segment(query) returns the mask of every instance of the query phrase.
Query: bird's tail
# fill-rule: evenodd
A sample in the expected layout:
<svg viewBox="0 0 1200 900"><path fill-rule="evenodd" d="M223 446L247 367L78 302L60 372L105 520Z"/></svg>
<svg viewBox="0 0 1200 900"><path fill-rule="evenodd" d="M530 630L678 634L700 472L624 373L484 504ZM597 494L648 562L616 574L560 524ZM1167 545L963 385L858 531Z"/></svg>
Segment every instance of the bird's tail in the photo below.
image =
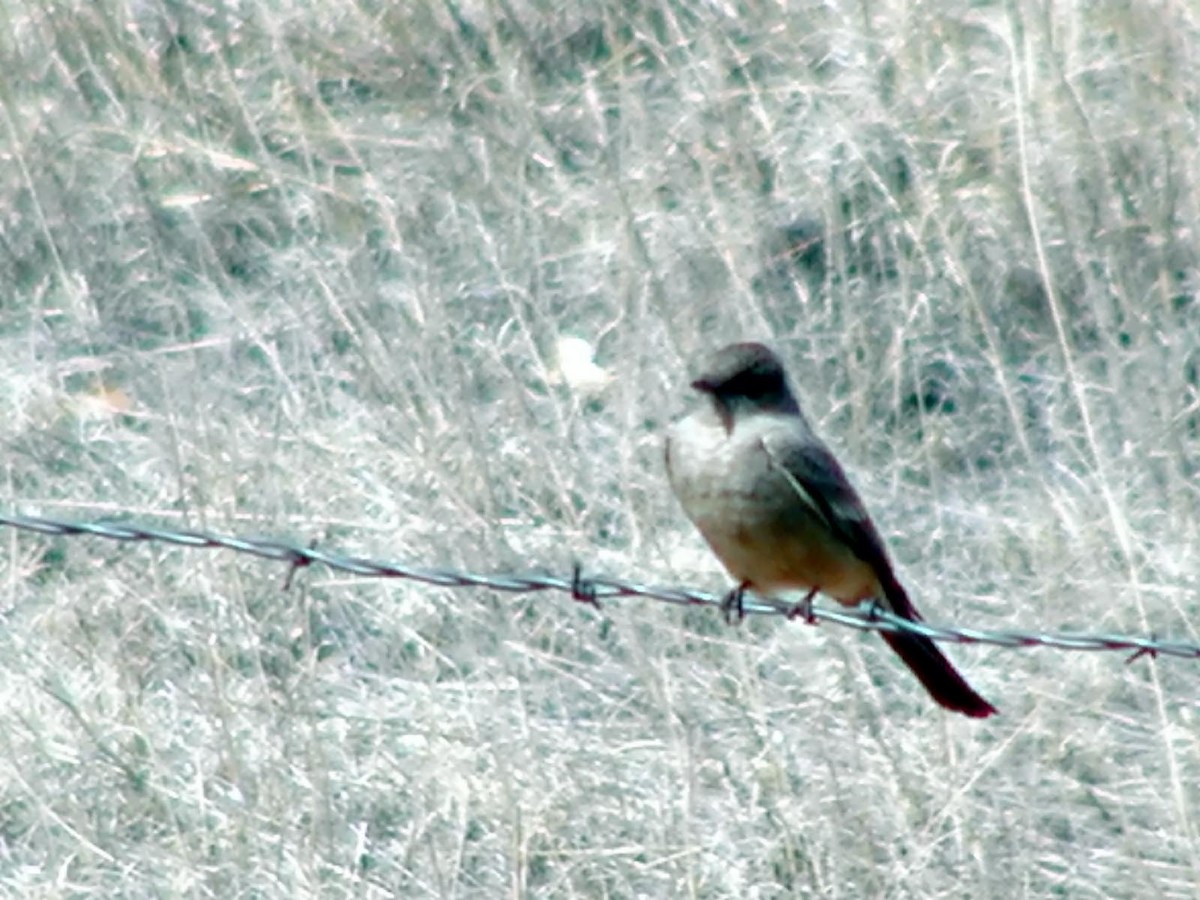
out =
<svg viewBox="0 0 1200 900"><path fill-rule="evenodd" d="M977 718L984 718L997 713L997 709L973 689L931 639L913 634L894 632L881 632L885 641L913 672L935 701L947 709ZM920 617L901 585L893 578L883 585L887 602L894 614L913 621L920 621Z"/></svg>

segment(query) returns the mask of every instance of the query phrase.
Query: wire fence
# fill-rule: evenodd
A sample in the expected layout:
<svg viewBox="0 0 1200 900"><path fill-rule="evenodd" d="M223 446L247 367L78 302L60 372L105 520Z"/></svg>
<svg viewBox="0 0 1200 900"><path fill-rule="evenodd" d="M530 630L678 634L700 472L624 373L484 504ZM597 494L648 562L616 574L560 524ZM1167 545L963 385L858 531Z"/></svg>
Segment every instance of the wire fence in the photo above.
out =
<svg viewBox="0 0 1200 900"><path fill-rule="evenodd" d="M567 578L546 574L481 574L342 555L280 539L239 537L194 530L181 530L109 520L84 522L0 513L0 525L51 536L89 536L122 542L154 542L192 548L223 549L288 564L287 589L296 570L318 564L335 571L363 577L404 579L442 587L475 587L510 593L557 591L599 608L602 601L639 597L677 605L715 607L729 612L729 596L682 588L651 586L614 578L585 576L579 567ZM861 630L914 633L935 640L966 644L985 644L1011 648L1040 647L1084 651L1133 651L1130 661L1146 654L1200 659L1200 644L1144 637L1066 632L1053 633L1019 630L986 630L932 625L900 618L875 605L834 609L815 605L797 617L797 605L747 594L738 611L747 615L773 615L804 619L812 623L824 621Z"/></svg>

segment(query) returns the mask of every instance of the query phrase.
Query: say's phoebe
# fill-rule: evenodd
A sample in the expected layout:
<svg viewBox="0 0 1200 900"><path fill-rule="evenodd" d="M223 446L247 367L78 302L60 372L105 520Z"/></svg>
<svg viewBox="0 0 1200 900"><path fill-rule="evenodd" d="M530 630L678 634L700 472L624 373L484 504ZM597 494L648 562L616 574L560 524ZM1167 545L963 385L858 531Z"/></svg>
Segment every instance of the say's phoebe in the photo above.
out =
<svg viewBox="0 0 1200 900"><path fill-rule="evenodd" d="M719 350L691 386L707 396L709 402L699 411L674 425L667 439L666 460L670 482L685 511L738 584L732 598L747 588L766 595L799 588L808 591L805 604L819 591L850 607L873 597L893 614L916 622L922 619L897 579L879 533L835 457L813 431L790 388L781 362L771 350L758 343L737 343ZM916 634L883 632L883 637L940 705L972 717L986 717L998 711L971 688L931 639Z"/></svg>

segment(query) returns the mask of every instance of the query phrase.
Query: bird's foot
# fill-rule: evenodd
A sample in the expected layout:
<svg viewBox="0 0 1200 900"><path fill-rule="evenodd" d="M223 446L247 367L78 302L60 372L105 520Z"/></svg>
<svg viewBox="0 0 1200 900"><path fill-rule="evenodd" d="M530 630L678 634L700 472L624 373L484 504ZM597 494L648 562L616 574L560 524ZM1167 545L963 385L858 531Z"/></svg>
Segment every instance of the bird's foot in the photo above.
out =
<svg viewBox="0 0 1200 900"><path fill-rule="evenodd" d="M803 600L793 606L787 613L787 619L792 620L798 618L802 618L805 623L811 625L817 625L818 621L813 611L813 605L814 599L819 590L819 587L812 587Z"/></svg>

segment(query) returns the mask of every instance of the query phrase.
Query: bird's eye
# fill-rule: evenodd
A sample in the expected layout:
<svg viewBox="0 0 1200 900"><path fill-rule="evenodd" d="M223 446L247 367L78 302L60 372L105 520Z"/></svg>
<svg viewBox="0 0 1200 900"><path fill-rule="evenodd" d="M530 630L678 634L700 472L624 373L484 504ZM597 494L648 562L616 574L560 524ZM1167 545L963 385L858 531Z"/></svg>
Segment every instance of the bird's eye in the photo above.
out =
<svg viewBox="0 0 1200 900"><path fill-rule="evenodd" d="M769 374L752 370L742 374L735 379L734 387L737 393L747 397L756 398L768 395L777 389L777 379L772 379Z"/></svg>

